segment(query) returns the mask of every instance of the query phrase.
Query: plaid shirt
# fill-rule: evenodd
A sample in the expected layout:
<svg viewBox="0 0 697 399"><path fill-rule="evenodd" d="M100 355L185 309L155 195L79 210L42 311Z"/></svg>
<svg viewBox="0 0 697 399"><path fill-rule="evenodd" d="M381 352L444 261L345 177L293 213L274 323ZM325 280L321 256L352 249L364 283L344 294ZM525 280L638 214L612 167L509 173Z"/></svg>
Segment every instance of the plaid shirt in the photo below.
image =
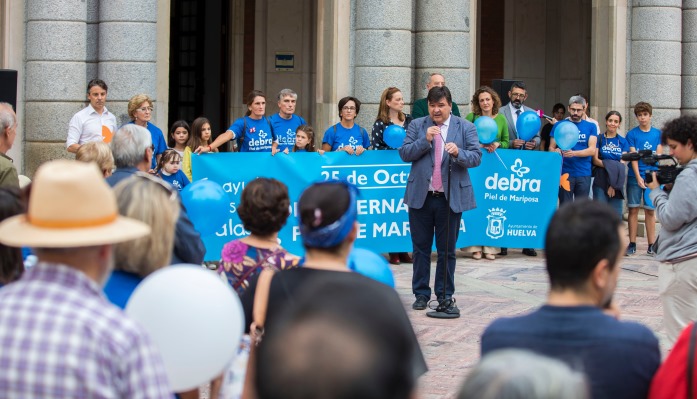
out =
<svg viewBox="0 0 697 399"><path fill-rule="evenodd" d="M161 357L143 330L120 310L106 300L97 284L80 271L63 265L41 263L25 272L21 279L0 289L0 398L172 398Z"/></svg>

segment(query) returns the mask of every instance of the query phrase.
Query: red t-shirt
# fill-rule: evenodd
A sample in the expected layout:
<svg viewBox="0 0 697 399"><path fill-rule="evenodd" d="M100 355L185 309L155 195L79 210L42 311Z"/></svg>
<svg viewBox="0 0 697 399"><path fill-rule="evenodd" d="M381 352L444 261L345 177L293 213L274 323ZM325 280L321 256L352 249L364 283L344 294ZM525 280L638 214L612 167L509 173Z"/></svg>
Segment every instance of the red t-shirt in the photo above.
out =
<svg viewBox="0 0 697 399"><path fill-rule="evenodd" d="M679 399L687 397L687 371L690 337L693 324L689 324L681 333L672 350L666 360L659 368L652 381L649 394L649 399ZM697 366L693 371L693 390L697 393Z"/></svg>

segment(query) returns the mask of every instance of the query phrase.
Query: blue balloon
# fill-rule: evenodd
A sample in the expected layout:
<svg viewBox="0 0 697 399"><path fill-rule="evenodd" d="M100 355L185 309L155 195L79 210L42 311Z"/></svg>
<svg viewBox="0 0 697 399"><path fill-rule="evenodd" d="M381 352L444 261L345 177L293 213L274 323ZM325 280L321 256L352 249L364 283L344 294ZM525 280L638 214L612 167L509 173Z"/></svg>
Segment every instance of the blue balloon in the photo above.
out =
<svg viewBox="0 0 697 399"><path fill-rule="evenodd" d="M474 124L476 128L480 143L485 144L489 144L497 140L498 132L498 127L495 121L491 117L485 116L481 116L475 119Z"/></svg>
<svg viewBox="0 0 697 399"><path fill-rule="evenodd" d="M519 139L526 141L530 141L537 133L541 127L541 121L539 116L536 112L532 111L526 111L518 116L516 123L516 131Z"/></svg>
<svg viewBox="0 0 697 399"><path fill-rule="evenodd" d="M559 148L565 151L572 149L577 143L579 139L580 132L576 125L569 121L557 122L558 126L554 130L554 138L556 143Z"/></svg>
<svg viewBox="0 0 697 399"><path fill-rule="evenodd" d="M383 132L383 140L389 147L394 148L400 148L403 144L404 140L406 137L406 132L404 128L400 126L392 124L386 127Z"/></svg>
<svg viewBox="0 0 697 399"><path fill-rule="evenodd" d="M220 184L209 180L200 180L187 185L181 192L182 203L186 209L187 213L195 228L203 237L214 233L222 227L229 218L230 201L228 196Z"/></svg>
<svg viewBox="0 0 697 399"><path fill-rule="evenodd" d="M370 278L394 288L395 286L394 277L386 259L380 255L366 249L358 248L353 248L348 258L348 263L349 269Z"/></svg>

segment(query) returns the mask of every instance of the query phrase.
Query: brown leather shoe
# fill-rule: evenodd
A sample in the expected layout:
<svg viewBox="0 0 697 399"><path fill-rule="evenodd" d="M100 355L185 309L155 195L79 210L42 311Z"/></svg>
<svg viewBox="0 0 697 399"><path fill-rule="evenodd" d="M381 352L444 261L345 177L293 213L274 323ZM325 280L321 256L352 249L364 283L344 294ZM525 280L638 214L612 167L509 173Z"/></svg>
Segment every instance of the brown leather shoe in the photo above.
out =
<svg viewBox="0 0 697 399"><path fill-rule="evenodd" d="M390 253L389 259L389 263L394 265L398 265L402 262L400 262L400 257L398 253Z"/></svg>
<svg viewBox="0 0 697 399"><path fill-rule="evenodd" d="M408 252L404 252L399 254L399 260L403 263L413 263L413 259L409 254Z"/></svg>

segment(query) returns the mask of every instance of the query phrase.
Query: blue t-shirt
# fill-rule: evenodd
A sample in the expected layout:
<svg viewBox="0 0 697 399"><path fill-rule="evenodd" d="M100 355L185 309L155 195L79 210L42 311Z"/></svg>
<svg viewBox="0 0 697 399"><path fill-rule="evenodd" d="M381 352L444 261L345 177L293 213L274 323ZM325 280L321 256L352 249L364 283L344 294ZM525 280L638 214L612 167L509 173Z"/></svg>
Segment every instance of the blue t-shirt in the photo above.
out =
<svg viewBox="0 0 697 399"><path fill-rule="evenodd" d="M355 150L357 146L361 146L365 149L370 148L370 139L366 130L362 128L356 123L351 129L347 129L342 126L340 122L330 127L324 133L323 143L331 145L331 151L335 151L342 148L347 145L352 147Z"/></svg>
<svg viewBox="0 0 697 399"><path fill-rule="evenodd" d="M245 116L236 120L228 129L234 132L240 152L271 152L273 141L277 141L274 131L269 124L267 116L257 120L253 119L248 116ZM244 126L246 123L246 131L243 133Z"/></svg>
<svg viewBox="0 0 697 399"><path fill-rule="evenodd" d="M617 135L612 138L608 138L603 135L599 135L597 142L597 147L602 159L620 161L622 152L629 152L629 145L627 141L624 137Z"/></svg>
<svg viewBox="0 0 697 399"><path fill-rule="evenodd" d="M170 184L179 191L180 191L190 183L189 179L181 169L174 174L168 174L163 170L160 171L159 175L162 179Z"/></svg>
<svg viewBox="0 0 697 399"><path fill-rule="evenodd" d="M630 147L634 148L636 151L645 150L652 150L655 154L660 143L661 131L653 127L652 126L648 132L644 132L637 126L629 131L626 137ZM643 179L647 170L656 170L658 168L646 165L643 161L639 160L638 165L639 173ZM628 176L636 177L633 169L630 164Z"/></svg>
<svg viewBox="0 0 697 399"><path fill-rule="evenodd" d="M150 169L156 169L157 165L157 155L164 153L164 151L168 149L168 147L163 135L162 131L158 127L153 124L148 122L147 125L147 130L150 132L153 146L154 146L152 160ZM136 124L132 120L129 124Z"/></svg>
<svg viewBox="0 0 697 399"><path fill-rule="evenodd" d="M591 176L592 156L588 156L584 157L563 157L562 174L568 173L570 177L584 177ZM598 136L597 128L595 124L582 120L577 123L569 120L569 122L574 123L579 130L579 139L575 146L571 150L575 151L584 150L588 148L589 139L594 136ZM555 124L550 133L550 137L554 137L555 129L560 124Z"/></svg>
<svg viewBox="0 0 697 399"><path fill-rule="evenodd" d="M520 317L498 319L486 328L481 339L481 356L496 350L507 348L525 349L566 362L574 369L584 372L588 378L592 393L591 397L595 399L646 398L651 381L661 361L658 340L648 328L635 322L620 321L603 313L601 309L593 306L561 307L546 305L531 313Z"/></svg>
<svg viewBox="0 0 697 399"><path fill-rule="evenodd" d="M113 304L122 309L124 309L133 292L137 286L143 279L139 276L132 273L119 270L114 270L107 281L103 290L108 300Z"/></svg>
<svg viewBox="0 0 697 399"><path fill-rule="evenodd" d="M290 152L295 144L295 139L296 129L300 126L306 124L306 121L301 117L295 114L289 119L284 119L277 113L270 117L271 123L278 142L278 148L281 152L287 148Z"/></svg>

